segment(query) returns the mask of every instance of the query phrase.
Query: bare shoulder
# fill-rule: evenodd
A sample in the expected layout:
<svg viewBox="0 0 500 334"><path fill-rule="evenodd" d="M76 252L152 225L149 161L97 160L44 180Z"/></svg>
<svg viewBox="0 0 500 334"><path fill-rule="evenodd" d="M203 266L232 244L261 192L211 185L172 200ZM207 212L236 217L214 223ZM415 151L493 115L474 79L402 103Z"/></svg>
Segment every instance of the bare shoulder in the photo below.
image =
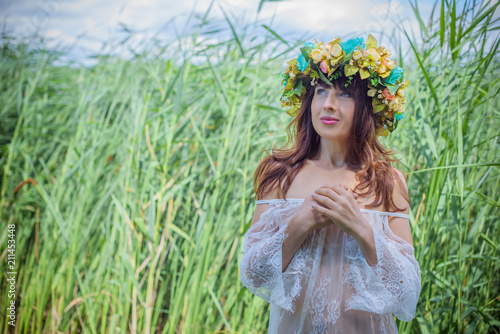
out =
<svg viewBox="0 0 500 334"><path fill-rule="evenodd" d="M396 211L395 212L404 214L408 214L410 206L409 199L408 191L406 181L404 175L400 171L395 168L392 169L395 175L394 188L392 198L395 205L402 210ZM408 218L393 217L389 217L389 224L391 229L393 233L406 241L413 246L413 242L412 237L410 224Z"/></svg>
<svg viewBox="0 0 500 334"><path fill-rule="evenodd" d="M409 213L409 197L408 190L405 177L397 168L392 167L395 177L394 188L392 196L395 205L400 208L405 208L397 212L401 213L405 213L405 214Z"/></svg>
<svg viewBox="0 0 500 334"><path fill-rule="evenodd" d="M262 214L269 209L269 204L267 203L258 203L260 204L256 204L254 214L252 220L251 225L253 225L257 222L258 222ZM278 199L278 191L277 187L276 187L271 190L271 191L264 193L260 200L269 200Z"/></svg>
<svg viewBox="0 0 500 334"><path fill-rule="evenodd" d="M264 200L268 200L277 199L279 198L278 193L278 188L276 187L275 186L272 190L266 193L264 193L261 199Z"/></svg>
<svg viewBox="0 0 500 334"><path fill-rule="evenodd" d="M396 168L391 166L392 170L396 176L398 178L404 182L406 186L406 181L404 176L403 173Z"/></svg>

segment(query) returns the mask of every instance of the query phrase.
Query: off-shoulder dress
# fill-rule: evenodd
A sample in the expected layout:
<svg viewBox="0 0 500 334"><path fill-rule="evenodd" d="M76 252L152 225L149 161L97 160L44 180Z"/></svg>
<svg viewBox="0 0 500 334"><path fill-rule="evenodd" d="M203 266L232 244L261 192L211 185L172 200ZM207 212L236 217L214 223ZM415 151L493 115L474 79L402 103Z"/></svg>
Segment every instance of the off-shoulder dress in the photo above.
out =
<svg viewBox="0 0 500 334"><path fill-rule="evenodd" d="M240 278L242 283L254 294L271 303L268 332L272 334L311 333L398 333L393 314L400 320L408 321L414 318L421 287L421 279L419 265L414 256L413 246L393 233L389 227L388 215L409 219L408 215L364 209L360 209L370 223L373 229L378 263L373 267L367 263L354 238L340 229L335 224L310 232L284 272L282 272L282 244L287 236L286 231L289 220L302 206L304 199L290 199L258 200L256 204L268 203L269 207L246 232L243 247L243 254L240 264Z"/></svg>

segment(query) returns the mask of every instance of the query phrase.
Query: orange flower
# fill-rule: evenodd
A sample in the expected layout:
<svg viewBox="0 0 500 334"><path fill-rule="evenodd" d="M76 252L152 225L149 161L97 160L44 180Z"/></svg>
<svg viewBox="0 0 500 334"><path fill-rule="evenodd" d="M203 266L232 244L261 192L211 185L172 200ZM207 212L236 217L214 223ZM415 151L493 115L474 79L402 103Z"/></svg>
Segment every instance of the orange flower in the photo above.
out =
<svg viewBox="0 0 500 334"><path fill-rule="evenodd" d="M328 73L328 66L325 60L322 60L320 64L320 68L323 73Z"/></svg>
<svg viewBox="0 0 500 334"><path fill-rule="evenodd" d="M390 100L394 99L395 95L391 95L391 94L388 88L385 88L383 92L382 91L382 95L385 99Z"/></svg>

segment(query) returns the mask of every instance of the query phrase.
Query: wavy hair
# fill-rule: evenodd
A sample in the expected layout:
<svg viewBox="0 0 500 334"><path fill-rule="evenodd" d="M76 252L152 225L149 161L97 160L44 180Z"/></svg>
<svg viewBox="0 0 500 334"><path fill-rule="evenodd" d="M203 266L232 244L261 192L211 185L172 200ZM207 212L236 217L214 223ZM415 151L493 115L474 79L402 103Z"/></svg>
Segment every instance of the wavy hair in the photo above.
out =
<svg viewBox="0 0 500 334"><path fill-rule="evenodd" d="M376 207L383 204L384 210L393 211L403 211L395 205L392 196L394 185L393 180L399 183L400 189L404 189L405 200L409 203L409 197L405 187L391 164L400 160L392 158L394 152L382 146L378 140L376 133L377 128L382 126L379 115L373 113L372 98L367 96L368 86L367 80L361 80L356 74L350 84L345 89L346 78L343 76L332 82L336 88L347 92L355 99L355 108L350 142L351 146L346 160L349 168L356 172L356 178L359 183L353 191L361 197L368 196L375 192L375 199L366 207ZM320 138L313 126L311 116L311 103L314 96L315 86L309 86L298 113L287 127L287 143L281 148L272 147L272 154L265 150L267 155L259 164L254 175L254 186L256 199L260 199L267 193L278 187L278 196L284 198L295 177L305 164L306 160L315 156L319 149Z"/></svg>

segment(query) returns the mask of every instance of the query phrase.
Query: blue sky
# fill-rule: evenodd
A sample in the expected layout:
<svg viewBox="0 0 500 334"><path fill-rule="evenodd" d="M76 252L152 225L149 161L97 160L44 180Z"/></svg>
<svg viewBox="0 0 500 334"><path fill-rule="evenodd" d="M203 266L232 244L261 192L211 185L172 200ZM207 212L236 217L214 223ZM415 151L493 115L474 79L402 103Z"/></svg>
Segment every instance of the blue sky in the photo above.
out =
<svg viewBox="0 0 500 334"><path fill-rule="evenodd" d="M185 29L187 20L192 10L202 16L213 2L209 0L108 0L104 1L92 0L3 0L0 5L2 23L3 27L17 35L27 36L36 32L46 38L50 44L74 45L73 57L84 59L88 55L98 53L107 41L116 40L124 37L123 27L134 31L134 35L128 42L128 47L139 48L140 42L154 37L167 43L177 40L184 33L190 34ZM224 18L223 9L235 25L257 21L270 26L274 31L287 40L293 42L301 38L322 40L326 41L338 36L342 37L365 36L371 32L380 42L390 47L392 43L398 44L398 39L402 39L401 27L418 34L419 26L409 2L396 0L293 0L265 2L257 17L258 0L215 0L208 16L214 27L230 33L229 27ZM420 11L425 20L429 17L434 1L417 1ZM128 48L113 50L116 54L127 58ZM397 36L388 36L396 32Z"/></svg>

